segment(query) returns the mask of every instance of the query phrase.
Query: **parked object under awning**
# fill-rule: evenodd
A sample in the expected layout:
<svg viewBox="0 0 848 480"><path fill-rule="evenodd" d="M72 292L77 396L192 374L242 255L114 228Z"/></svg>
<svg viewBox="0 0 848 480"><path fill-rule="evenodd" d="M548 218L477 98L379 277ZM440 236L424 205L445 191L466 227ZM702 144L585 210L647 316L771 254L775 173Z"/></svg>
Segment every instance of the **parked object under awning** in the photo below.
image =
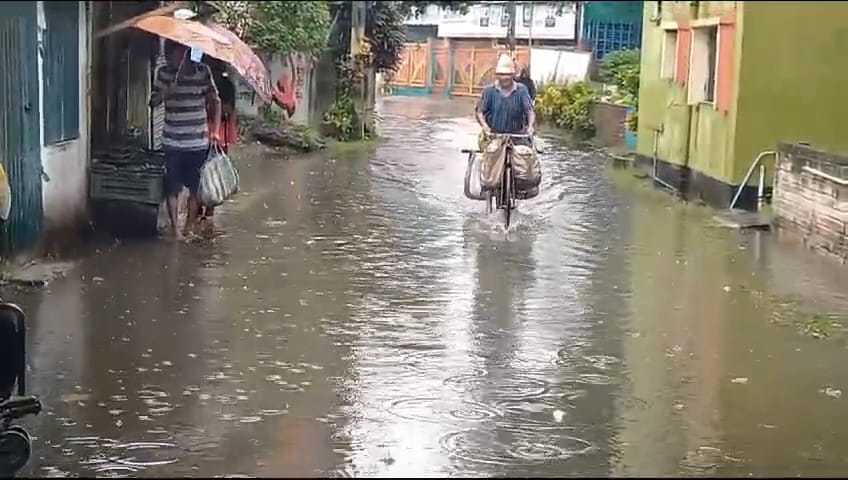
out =
<svg viewBox="0 0 848 480"><path fill-rule="evenodd" d="M236 35L224 27L216 24L207 25L196 21L179 19L165 15L152 15L148 13L126 21L119 30L113 28L104 30L108 34L126 28L133 27L162 37L195 49L201 50L204 54L227 63L253 88L263 101L270 102L271 92L268 69L259 57Z"/></svg>

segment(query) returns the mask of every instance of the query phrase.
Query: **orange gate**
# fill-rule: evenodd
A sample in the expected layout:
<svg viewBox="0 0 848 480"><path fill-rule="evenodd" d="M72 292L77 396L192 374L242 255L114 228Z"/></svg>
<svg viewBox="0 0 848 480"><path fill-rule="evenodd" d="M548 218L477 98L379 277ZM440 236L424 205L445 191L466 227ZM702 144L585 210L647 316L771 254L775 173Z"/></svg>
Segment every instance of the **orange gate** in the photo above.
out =
<svg viewBox="0 0 848 480"><path fill-rule="evenodd" d="M475 96L480 94L483 88L494 80L494 68L499 55L506 52L506 48L489 46L435 46L431 44L409 43L406 47L399 67L390 81L393 88L412 88L430 93L448 92L452 95L465 96ZM517 67L529 64L529 48L520 46L515 53Z"/></svg>
<svg viewBox="0 0 848 480"><path fill-rule="evenodd" d="M402 57L400 66L394 75L391 82L394 87L428 87L430 55L428 44L420 44L412 43L405 46Z"/></svg>
<svg viewBox="0 0 848 480"><path fill-rule="evenodd" d="M458 47L453 50L453 63L452 68L453 78L451 94L461 96L476 96L480 94L485 86L493 82L495 78L494 72L495 66L500 55L507 52L505 48L469 46L471 47ZM529 49L525 48L517 48L515 52L516 62L518 68L529 63Z"/></svg>

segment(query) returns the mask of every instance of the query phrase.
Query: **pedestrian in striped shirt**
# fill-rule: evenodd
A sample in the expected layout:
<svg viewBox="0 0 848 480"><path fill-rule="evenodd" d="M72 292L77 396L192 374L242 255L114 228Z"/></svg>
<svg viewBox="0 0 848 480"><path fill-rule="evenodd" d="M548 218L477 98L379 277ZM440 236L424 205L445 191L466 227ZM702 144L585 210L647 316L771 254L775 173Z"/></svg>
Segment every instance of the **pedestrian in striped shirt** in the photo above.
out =
<svg viewBox="0 0 848 480"><path fill-rule="evenodd" d="M151 107L164 103L165 115L163 133L166 172L165 181L165 190L172 231L175 238L181 239L193 233L200 206L197 193L200 181L200 170L207 157L210 143L218 143L221 117L221 104L211 71L207 65L189 60L186 46L168 41L166 45L167 64L158 68L155 75L150 102ZM185 228L181 234L177 228L178 206L179 195L184 186L190 191ZM211 133L207 117L207 105L212 112Z"/></svg>

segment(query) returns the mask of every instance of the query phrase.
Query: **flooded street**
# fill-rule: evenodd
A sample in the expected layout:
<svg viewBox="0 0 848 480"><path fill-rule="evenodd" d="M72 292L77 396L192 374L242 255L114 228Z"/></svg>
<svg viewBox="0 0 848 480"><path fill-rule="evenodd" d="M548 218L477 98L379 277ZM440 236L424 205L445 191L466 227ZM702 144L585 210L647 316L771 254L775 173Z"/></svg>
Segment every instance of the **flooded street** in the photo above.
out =
<svg viewBox="0 0 848 480"><path fill-rule="evenodd" d="M238 158L244 190L218 213L221 235L212 246L176 245L160 241L132 242L80 261L74 270L42 291L2 295L22 305L30 316L31 393L42 396L46 412L27 421L37 439L27 474L87 476L499 476L844 475L848 469L846 338L837 324L848 310L848 268L775 241L774 233L738 233L715 226L709 210L684 204L634 179L631 171L611 171L601 154L575 151L546 136L542 194L520 204L515 225L504 233L500 216L486 217L482 204L462 196L465 159L459 150L475 145L477 129L467 105L434 100L390 99L382 103L383 137L373 150L286 160L246 155Z"/></svg>

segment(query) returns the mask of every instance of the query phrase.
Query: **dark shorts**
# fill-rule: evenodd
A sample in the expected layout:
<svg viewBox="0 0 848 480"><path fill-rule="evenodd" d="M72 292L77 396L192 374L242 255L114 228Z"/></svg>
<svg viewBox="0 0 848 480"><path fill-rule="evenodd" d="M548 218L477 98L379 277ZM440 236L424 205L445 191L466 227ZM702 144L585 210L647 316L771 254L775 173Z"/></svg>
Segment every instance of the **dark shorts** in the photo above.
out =
<svg viewBox="0 0 848 480"><path fill-rule="evenodd" d="M208 150L188 151L169 150L165 152L165 165L166 169L165 180L165 191L166 195L178 195L184 186L193 194L197 193L200 181L200 170L207 158Z"/></svg>

